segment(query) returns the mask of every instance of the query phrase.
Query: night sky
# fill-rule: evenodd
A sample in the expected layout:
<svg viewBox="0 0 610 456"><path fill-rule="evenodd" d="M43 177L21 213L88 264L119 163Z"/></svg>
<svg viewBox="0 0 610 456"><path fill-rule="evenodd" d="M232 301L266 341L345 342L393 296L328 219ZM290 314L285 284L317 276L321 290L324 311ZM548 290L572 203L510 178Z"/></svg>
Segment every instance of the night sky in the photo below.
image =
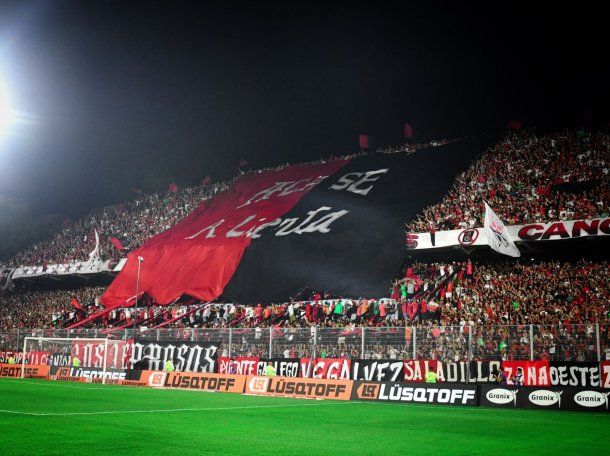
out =
<svg viewBox="0 0 610 456"><path fill-rule="evenodd" d="M380 2L310 3L225 2L189 7L184 2L131 2L1 1L0 6L0 73L14 109L25 114L26 122L14 123L0 147L0 195L21 200L35 216L55 211L75 218L95 206L115 203L131 196L131 189L162 190L174 179L180 185L195 184L209 173L215 181L235 175L241 156L256 167L357 151L357 134L366 132L383 144L400 144L404 121L410 121L421 138L446 138L501 130L509 119L520 118L525 125L548 129L581 126L590 107L594 123L607 125L608 111L607 33L601 7L578 3L539 5L533 3L489 2L482 4L420 2L400 5Z"/></svg>

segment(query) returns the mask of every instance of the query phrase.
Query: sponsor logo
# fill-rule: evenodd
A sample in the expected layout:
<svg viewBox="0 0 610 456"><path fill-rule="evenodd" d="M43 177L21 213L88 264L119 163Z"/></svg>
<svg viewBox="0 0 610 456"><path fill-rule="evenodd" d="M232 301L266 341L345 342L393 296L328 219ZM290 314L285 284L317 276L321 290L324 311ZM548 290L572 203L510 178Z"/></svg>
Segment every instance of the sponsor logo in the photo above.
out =
<svg viewBox="0 0 610 456"><path fill-rule="evenodd" d="M150 374L148 381L148 385L152 387L163 387L164 385L167 373L165 372L154 372Z"/></svg>
<svg viewBox="0 0 610 456"><path fill-rule="evenodd" d="M82 377L77 377L70 375L71 369L72 368L61 368L57 371L56 376L57 380L66 381L76 382L80 382L86 380Z"/></svg>
<svg viewBox="0 0 610 456"><path fill-rule="evenodd" d="M100 383L105 379L107 383L119 383L120 380L125 380L126 376L126 372L122 371L114 371L108 370L105 372L101 369L91 368L93 369L73 368L64 367L57 369L56 376L58 380L76 381L83 380L87 382Z"/></svg>
<svg viewBox="0 0 610 456"><path fill-rule="evenodd" d="M352 390L352 386L353 382L348 380L335 380L327 379L323 380L282 377L249 377L246 386L246 393L255 394L315 398L323 398L343 400L349 400Z"/></svg>
<svg viewBox="0 0 610 456"><path fill-rule="evenodd" d="M99 379L120 380L124 380L126 377L126 372L122 371L107 371L105 372L101 369L90 369L74 368L70 368L69 372L66 376L89 379Z"/></svg>
<svg viewBox="0 0 610 456"><path fill-rule="evenodd" d="M137 386L144 387L148 385L144 382L135 380L123 380L119 382L118 383L124 386Z"/></svg>
<svg viewBox="0 0 610 456"><path fill-rule="evenodd" d="M529 398L530 402L536 405L541 406L551 406L556 404L561 408L561 396L563 392L561 391L539 390L535 390L529 394Z"/></svg>
<svg viewBox="0 0 610 456"><path fill-rule="evenodd" d="M329 398L339 398L343 396L347 393L347 386L344 384L339 384L332 382L322 382L299 380L287 380L280 377L271 379L267 392L271 394L312 397Z"/></svg>
<svg viewBox="0 0 610 456"><path fill-rule="evenodd" d="M497 404L507 404L511 402L511 400L516 407L516 401L518 390L511 390L500 388L494 388L486 393L486 399L491 402Z"/></svg>
<svg viewBox="0 0 610 456"><path fill-rule="evenodd" d="M196 389L211 391L222 391L243 392L243 381L240 388L236 383L236 376L222 376L218 374L186 374L171 372L165 378L164 386L171 388Z"/></svg>
<svg viewBox="0 0 610 456"><path fill-rule="evenodd" d="M460 232L458 236L458 242L463 245L471 245L475 243L479 236L479 232L477 228L470 228L472 229L467 229Z"/></svg>
<svg viewBox="0 0 610 456"><path fill-rule="evenodd" d="M378 398L379 390L379 384L373 383L362 383L357 389L356 394L359 399L363 399L374 400Z"/></svg>
<svg viewBox="0 0 610 456"><path fill-rule="evenodd" d="M253 377L249 382L249 388L252 393L266 393L268 388L269 378L263 377Z"/></svg>
<svg viewBox="0 0 610 456"><path fill-rule="evenodd" d="M0 377L9 377L18 378L22 376L22 366L18 365L1 366L0 369ZM33 378L46 378L47 374L43 368L37 367L25 367L24 372L24 377Z"/></svg>
<svg viewBox="0 0 610 456"><path fill-rule="evenodd" d="M604 393L599 392L595 391L581 391L574 396L574 400L578 405L591 408L595 407L599 407L605 405L605 408L608 409L608 397L610 394L610 392Z"/></svg>
<svg viewBox="0 0 610 456"><path fill-rule="evenodd" d="M476 389L459 389L420 387L406 387L399 384L395 384L390 387L388 384L381 384L378 397L379 400L388 401L414 402L443 404L474 404L476 393Z"/></svg>

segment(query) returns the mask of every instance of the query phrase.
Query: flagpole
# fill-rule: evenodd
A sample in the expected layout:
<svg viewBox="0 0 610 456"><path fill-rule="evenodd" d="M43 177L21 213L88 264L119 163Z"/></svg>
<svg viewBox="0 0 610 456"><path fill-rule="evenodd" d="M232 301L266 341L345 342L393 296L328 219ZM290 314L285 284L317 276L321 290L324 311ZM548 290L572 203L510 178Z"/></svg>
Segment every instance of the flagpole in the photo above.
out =
<svg viewBox="0 0 610 456"><path fill-rule="evenodd" d="M138 256L138 264L136 282L136 292L135 301L134 322L134 335L136 328L137 320L138 300L139 290L140 274L141 264L144 260L142 256Z"/></svg>

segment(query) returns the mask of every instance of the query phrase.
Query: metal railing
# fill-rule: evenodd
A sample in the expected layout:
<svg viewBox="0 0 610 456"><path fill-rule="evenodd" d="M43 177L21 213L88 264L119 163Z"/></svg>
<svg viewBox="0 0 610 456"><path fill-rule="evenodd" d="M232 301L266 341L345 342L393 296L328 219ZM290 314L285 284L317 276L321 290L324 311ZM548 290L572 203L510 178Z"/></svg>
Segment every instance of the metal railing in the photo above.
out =
<svg viewBox="0 0 610 456"><path fill-rule="evenodd" d="M216 342L220 347L220 356L245 356L278 358L335 357L374 359L435 359L447 362L475 360L497 360L510 359L523 360L546 359L553 361L597 361L610 359L610 325L592 323L579 325L461 326L391 327L352 327L328 328L324 327L228 328L176 328L152 330L140 332L131 329L110 331L99 329L22 329L0 332L0 352L21 351L26 336L77 338L101 338L107 336L112 339L127 341L136 337L149 341L179 340Z"/></svg>

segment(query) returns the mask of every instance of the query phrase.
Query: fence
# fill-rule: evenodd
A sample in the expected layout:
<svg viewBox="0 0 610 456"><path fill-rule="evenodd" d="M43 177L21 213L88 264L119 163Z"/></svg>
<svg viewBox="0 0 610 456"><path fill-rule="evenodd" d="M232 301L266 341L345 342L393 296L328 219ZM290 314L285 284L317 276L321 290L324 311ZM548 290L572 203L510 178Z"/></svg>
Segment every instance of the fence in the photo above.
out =
<svg viewBox="0 0 610 456"><path fill-rule="evenodd" d="M493 360L511 359L530 360L545 358L557 361L598 361L610 358L610 324L591 324L578 325L462 326L396 327L350 327L334 328L316 327L294 328L290 327L268 328L180 328L140 331L129 330L81 329L72 330L58 329L17 330L0 332L0 351L21 351L25 336L84 338L108 337L118 340L130 340L137 334L138 338L150 341L177 340L200 340L218 343L221 347L220 352L223 356L250 356L280 358L327 357L340 357L374 359L436 359L444 361Z"/></svg>

